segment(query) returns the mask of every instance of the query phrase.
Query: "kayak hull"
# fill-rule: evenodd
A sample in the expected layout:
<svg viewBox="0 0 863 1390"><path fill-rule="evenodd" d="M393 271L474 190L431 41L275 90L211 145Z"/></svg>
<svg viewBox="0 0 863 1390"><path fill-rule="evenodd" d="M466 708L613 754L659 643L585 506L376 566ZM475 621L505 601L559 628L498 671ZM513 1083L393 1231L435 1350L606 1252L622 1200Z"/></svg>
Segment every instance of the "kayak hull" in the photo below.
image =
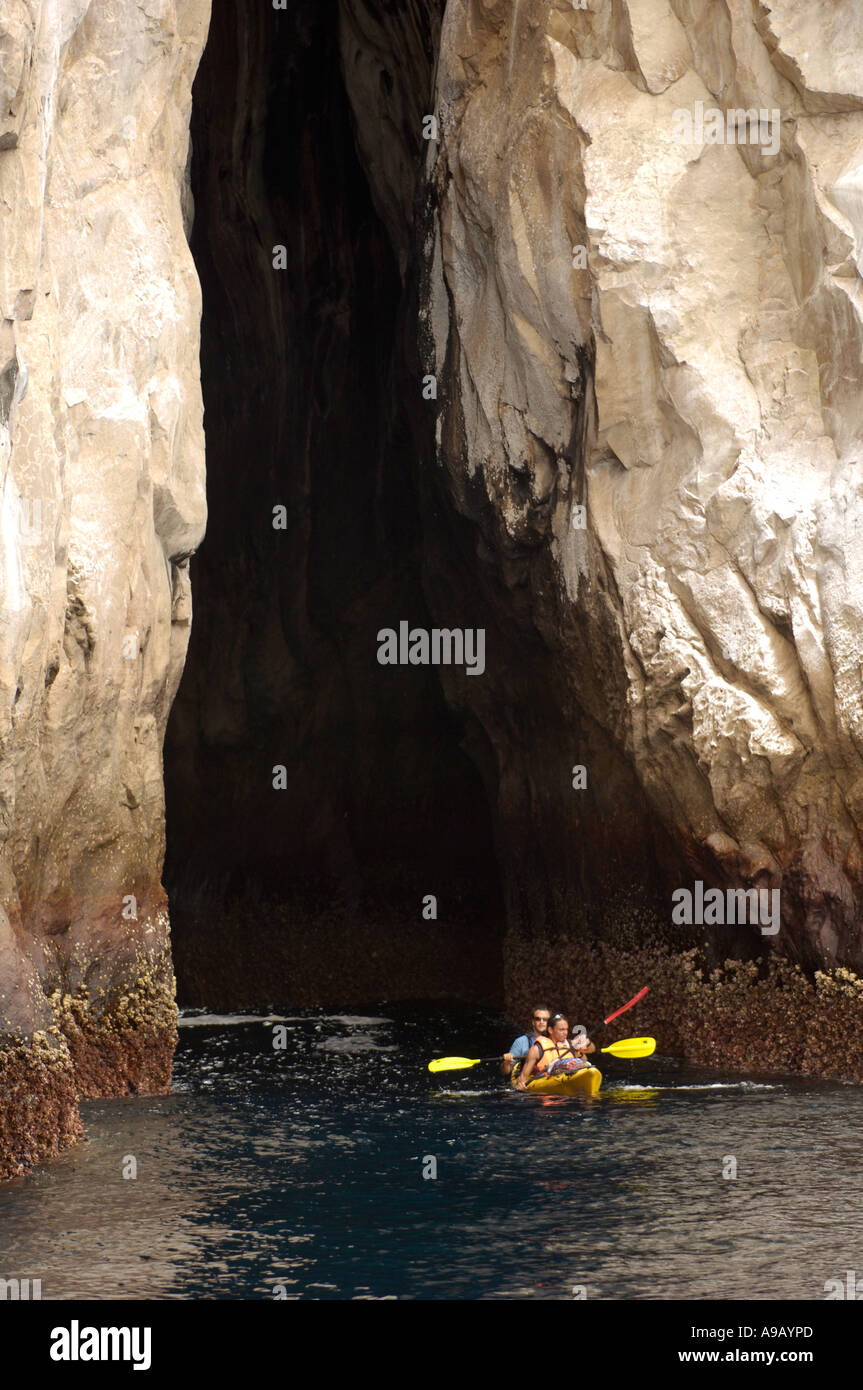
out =
<svg viewBox="0 0 863 1390"><path fill-rule="evenodd" d="M595 1096L599 1091L602 1080L602 1074L596 1067L590 1066L573 1073L538 1079L528 1083L527 1091L531 1094Z"/></svg>

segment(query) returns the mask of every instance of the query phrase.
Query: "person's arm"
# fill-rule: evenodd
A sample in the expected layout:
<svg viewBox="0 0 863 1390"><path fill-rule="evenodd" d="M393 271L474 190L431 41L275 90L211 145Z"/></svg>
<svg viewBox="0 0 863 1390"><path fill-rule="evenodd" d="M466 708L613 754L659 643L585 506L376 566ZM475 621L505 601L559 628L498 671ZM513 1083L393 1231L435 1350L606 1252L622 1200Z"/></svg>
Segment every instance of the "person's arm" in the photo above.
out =
<svg viewBox="0 0 863 1390"><path fill-rule="evenodd" d="M533 1045L529 1050L526 1059L519 1075L515 1083L516 1088L523 1090L527 1088L527 1084L535 1068L540 1056L540 1049Z"/></svg>
<svg viewBox="0 0 863 1390"><path fill-rule="evenodd" d="M504 1076L510 1076L516 1063L524 1060L530 1044L528 1038L524 1035L520 1035L511 1046L508 1053L503 1054L501 1061L501 1071Z"/></svg>
<svg viewBox="0 0 863 1390"><path fill-rule="evenodd" d="M573 1039L573 1050L579 1055L591 1053L596 1051L595 1045L582 1034L578 1036L584 1039L583 1043L576 1047L575 1044L578 1039Z"/></svg>

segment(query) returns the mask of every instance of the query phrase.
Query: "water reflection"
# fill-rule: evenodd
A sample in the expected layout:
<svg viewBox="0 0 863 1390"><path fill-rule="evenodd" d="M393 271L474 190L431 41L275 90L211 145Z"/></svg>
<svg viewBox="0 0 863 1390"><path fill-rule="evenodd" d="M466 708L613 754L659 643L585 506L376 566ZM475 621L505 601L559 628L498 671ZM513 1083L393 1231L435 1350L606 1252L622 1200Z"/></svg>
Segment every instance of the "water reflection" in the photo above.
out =
<svg viewBox="0 0 863 1390"><path fill-rule="evenodd" d="M659 1102L661 1092L658 1088L636 1087L623 1088L619 1087L610 1087L601 1093L602 1098L607 1104L623 1105L621 1104L652 1106Z"/></svg>

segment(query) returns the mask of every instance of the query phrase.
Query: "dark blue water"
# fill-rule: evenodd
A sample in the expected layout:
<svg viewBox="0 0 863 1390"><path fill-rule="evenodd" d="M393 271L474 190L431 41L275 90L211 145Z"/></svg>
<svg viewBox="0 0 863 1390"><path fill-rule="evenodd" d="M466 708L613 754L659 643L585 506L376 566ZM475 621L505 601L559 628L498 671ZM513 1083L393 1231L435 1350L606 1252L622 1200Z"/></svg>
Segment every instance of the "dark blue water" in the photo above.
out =
<svg viewBox="0 0 863 1390"><path fill-rule="evenodd" d="M863 1201L858 1180L863 1089L854 1086L701 1073L658 1055L640 1063L602 1059L605 1079L599 1099L527 1097L509 1090L491 1065L432 1077L425 1064L436 1052L483 1055L509 1044L514 1031L498 1018L384 1006L372 1017L290 1013L287 1050L274 1051L272 1023L184 1019L172 1096L86 1104L87 1142L28 1178L0 1188L0 1278L41 1278L43 1299L125 1298L290 1299L570 1299L582 1287L590 1299L824 1299L824 1282L863 1268ZM130 1156L137 1162L137 1179L122 1178Z"/></svg>

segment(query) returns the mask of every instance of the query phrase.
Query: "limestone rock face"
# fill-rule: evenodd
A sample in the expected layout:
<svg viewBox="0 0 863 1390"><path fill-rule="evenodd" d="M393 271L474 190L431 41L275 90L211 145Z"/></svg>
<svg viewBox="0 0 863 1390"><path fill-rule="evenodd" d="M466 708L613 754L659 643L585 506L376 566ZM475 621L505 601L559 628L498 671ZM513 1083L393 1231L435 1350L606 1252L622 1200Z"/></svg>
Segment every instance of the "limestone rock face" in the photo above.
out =
<svg viewBox="0 0 863 1390"><path fill-rule="evenodd" d="M95 0L5 0L0 13L0 389L0 1013L0 1074L5 1078L5 1128L0 1135L0 1174L46 1153L76 1132L75 1094L159 1088L167 1082L174 1035L173 984L161 872L165 841L161 753L166 720L183 666L190 619L188 561L205 532L202 409L198 363L200 293L184 226L191 84L206 35L210 0L148 0L126 6ZM35 1033L41 1050L16 1071L15 1058ZM34 1099L23 1076L46 1067ZM14 1134L14 1114L27 1116Z"/></svg>
<svg viewBox="0 0 863 1390"><path fill-rule="evenodd" d="M456 554L428 529L430 601L439 620L489 623L490 656L483 680L447 679L451 698L477 714L496 753L486 780L496 798L512 930L587 928L611 938L622 920L670 923L672 889L693 881L781 889L782 932L768 945L808 964L863 964L863 759L860 646L863 633L863 380L863 39L854 4L820 0L589 0L470 0L444 8L436 81L440 141L430 144L425 174L427 366L441 381L435 464L428 462L428 516L444 495L472 525ZM719 955L767 949L757 927L713 937ZM572 788L573 764L587 766L588 790ZM392 172L380 178L379 203L391 204Z"/></svg>

